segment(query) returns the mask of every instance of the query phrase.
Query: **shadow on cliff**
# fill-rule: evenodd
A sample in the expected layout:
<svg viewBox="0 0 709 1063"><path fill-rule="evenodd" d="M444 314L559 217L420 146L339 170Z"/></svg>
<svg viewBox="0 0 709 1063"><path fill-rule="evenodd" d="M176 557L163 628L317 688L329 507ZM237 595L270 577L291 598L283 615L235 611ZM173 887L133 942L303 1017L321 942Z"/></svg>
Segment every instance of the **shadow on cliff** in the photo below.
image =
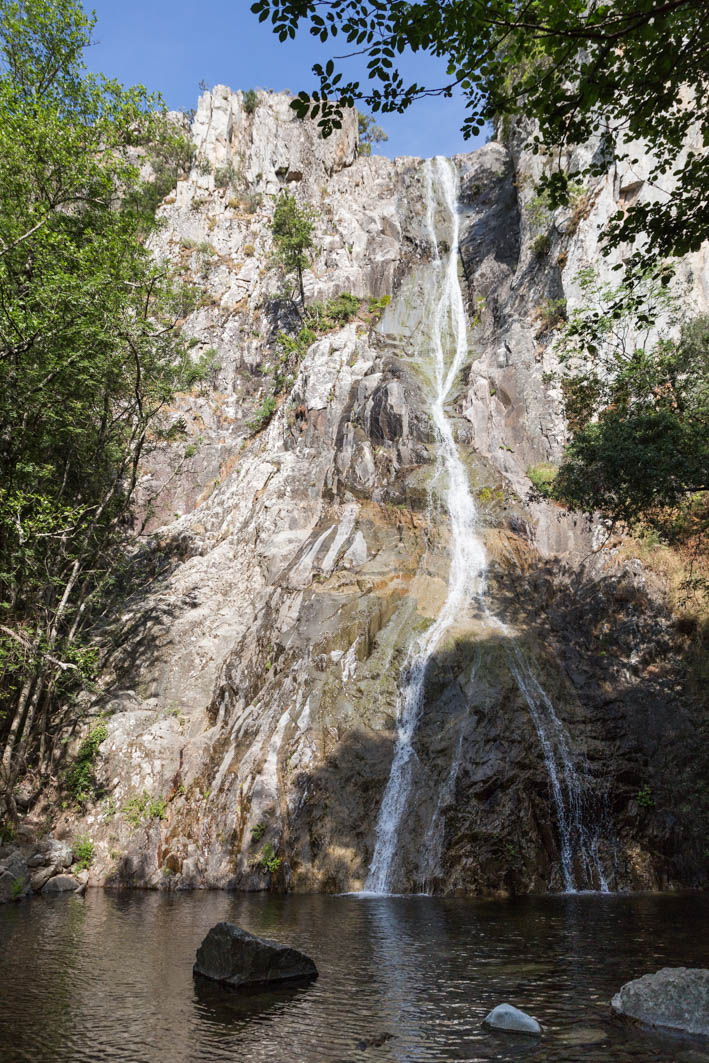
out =
<svg viewBox="0 0 709 1063"><path fill-rule="evenodd" d="M559 829L548 770L530 709L513 667L518 653L551 701L568 734L584 820L589 826L611 886L635 889L706 885L706 830L709 808L706 718L690 691L683 657L688 641L665 610L648 594L641 576L629 570L600 578L561 565L531 560L522 572L500 569L490 574L490 608L511 630L458 641L433 655L427 669L423 709L416 729L411 760L411 784L397 837L392 888L452 893L531 893L561 888ZM294 888L307 886L307 864L316 869L318 888L335 891L364 885L374 849L376 824L392 763L395 729L393 718L388 733L349 729L320 765L294 781L300 792L299 811L290 826L287 848L294 856ZM600 885L577 868L577 885Z"/></svg>
<svg viewBox="0 0 709 1063"><path fill-rule="evenodd" d="M106 650L102 660L102 672L113 674L112 689L132 688L135 684L136 662L140 662L141 671L149 672L156 659L162 633L168 631L172 622L187 609L199 604L194 595L167 596L168 581L179 566L200 552L199 543L188 533L168 534L157 532L135 553L114 590L109 614L112 618L96 630Z"/></svg>
<svg viewBox="0 0 709 1063"><path fill-rule="evenodd" d="M583 709L590 770L599 777L606 775L611 813L619 833L641 844L664 864L667 877L686 886L707 883L706 835L709 824L709 731L706 707L692 680L687 661L693 649L691 635L648 590L643 573L629 566L598 578L583 569L571 569L560 562L536 560L518 569L497 568L490 575L490 596L496 613L544 658L553 660Z"/></svg>

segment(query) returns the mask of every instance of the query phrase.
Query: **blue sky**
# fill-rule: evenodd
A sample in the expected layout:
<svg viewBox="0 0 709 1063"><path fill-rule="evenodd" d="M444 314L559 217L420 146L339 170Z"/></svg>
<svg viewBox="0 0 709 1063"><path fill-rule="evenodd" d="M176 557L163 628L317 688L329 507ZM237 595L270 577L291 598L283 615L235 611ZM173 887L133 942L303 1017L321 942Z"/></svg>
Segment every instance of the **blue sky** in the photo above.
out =
<svg viewBox="0 0 709 1063"><path fill-rule="evenodd" d="M249 11L251 0L213 0L209 3L181 0L104 0L85 0L85 7L94 9L98 18L94 45L85 56L89 69L114 77L127 84L142 83L151 90L161 91L170 109L185 109L196 106L200 79L210 84L224 83L235 89L254 87L296 91L317 86L311 72L312 64L330 56L330 51L306 34L284 45ZM462 99L433 99L421 101L405 115L381 115L376 118L389 135L389 141L375 149L383 154L433 156L471 150L475 142L463 140L460 128L465 113ZM399 68L410 79L430 86L445 83L444 63L422 56L404 56ZM354 60L343 67L355 74Z"/></svg>

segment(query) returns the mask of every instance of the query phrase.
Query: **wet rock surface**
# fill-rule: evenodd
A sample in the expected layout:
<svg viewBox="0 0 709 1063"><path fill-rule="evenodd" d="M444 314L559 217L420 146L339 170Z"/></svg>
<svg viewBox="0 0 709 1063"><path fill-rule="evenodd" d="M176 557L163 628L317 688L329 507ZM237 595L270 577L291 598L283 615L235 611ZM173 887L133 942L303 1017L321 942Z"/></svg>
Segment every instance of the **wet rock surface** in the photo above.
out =
<svg viewBox="0 0 709 1063"><path fill-rule="evenodd" d="M612 1007L615 1012L646 1025L681 1031L685 1033L709 1037L709 970L685 968L664 968L659 971L641 977L626 983L612 999Z"/></svg>
<svg viewBox="0 0 709 1063"><path fill-rule="evenodd" d="M234 989L254 990L263 989L269 986L308 980L318 977L317 969L311 959L297 950L269 940L257 937L231 923L221 922L211 929L199 947L193 972L197 976L221 983Z"/></svg>

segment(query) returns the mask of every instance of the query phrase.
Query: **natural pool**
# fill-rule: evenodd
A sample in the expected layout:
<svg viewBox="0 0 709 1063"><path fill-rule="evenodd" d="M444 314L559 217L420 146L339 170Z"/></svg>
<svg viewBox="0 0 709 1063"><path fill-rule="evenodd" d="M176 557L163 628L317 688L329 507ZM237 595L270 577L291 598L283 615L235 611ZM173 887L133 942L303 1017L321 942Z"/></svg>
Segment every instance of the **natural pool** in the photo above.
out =
<svg viewBox="0 0 709 1063"><path fill-rule="evenodd" d="M127 1063L213 1061L300 1063L509 1060L709 1062L709 1046L637 1031L612 1017L607 1003L623 981L663 966L709 966L709 897L700 895L574 895L504 901L479 901L417 897L379 898L209 893L181 894L91 891L84 897L39 898L0 908L0 1058L3 1062L120 1061ZM306 988L248 997L193 983L191 969L197 947L210 926L225 918L253 932L292 944L313 956L320 978ZM494 1003L511 1002L537 1016L547 1031L542 1041L485 1032L479 1024ZM381 1044L365 1044L393 1034Z"/></svg>

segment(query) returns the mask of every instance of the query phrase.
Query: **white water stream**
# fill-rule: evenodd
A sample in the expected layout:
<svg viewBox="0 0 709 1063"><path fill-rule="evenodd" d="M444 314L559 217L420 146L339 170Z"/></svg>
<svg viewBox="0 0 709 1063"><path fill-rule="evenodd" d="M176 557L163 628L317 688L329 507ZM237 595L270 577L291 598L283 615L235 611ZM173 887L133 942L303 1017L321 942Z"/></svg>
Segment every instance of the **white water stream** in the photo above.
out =
<svg viewBox="0 0 709 1063"><path fill-rule="evenodd" d="M488 623L510 641L510 669L528 705L541 746L550 783L560 834L562 874L565 891L576 890L574 859L576 853L583 870L584 886L597 882L600 889L607 889L594 844L583 824L579 782L570 754L568 734L504 624L488 612L483 600L487 563L485 551L477 530L479 517L445 406L468 355L467 316L458 273L459 224L457 174L452 161L439 157L425 163L426 220L433 253L433 282L430 287L431 355L433 374L431 413L438 439L438 466L435 480L445 482L444 503L450 525L451 556L446 599L434 623L412 643L404 668L397 708L397 730L393 760L376 827L375 848L364 891L382 895L392 891L401 822L410 798L415 760L414 739L423 709L427 666L446 635L481 609ZM440 807L454 785L461 756L458 748L426 836L429 873L434 871L440 855L443 820ZM446 235L450 250L441 258L436 227L436 212L439 205L446 211L450 228Z"/></svg>

